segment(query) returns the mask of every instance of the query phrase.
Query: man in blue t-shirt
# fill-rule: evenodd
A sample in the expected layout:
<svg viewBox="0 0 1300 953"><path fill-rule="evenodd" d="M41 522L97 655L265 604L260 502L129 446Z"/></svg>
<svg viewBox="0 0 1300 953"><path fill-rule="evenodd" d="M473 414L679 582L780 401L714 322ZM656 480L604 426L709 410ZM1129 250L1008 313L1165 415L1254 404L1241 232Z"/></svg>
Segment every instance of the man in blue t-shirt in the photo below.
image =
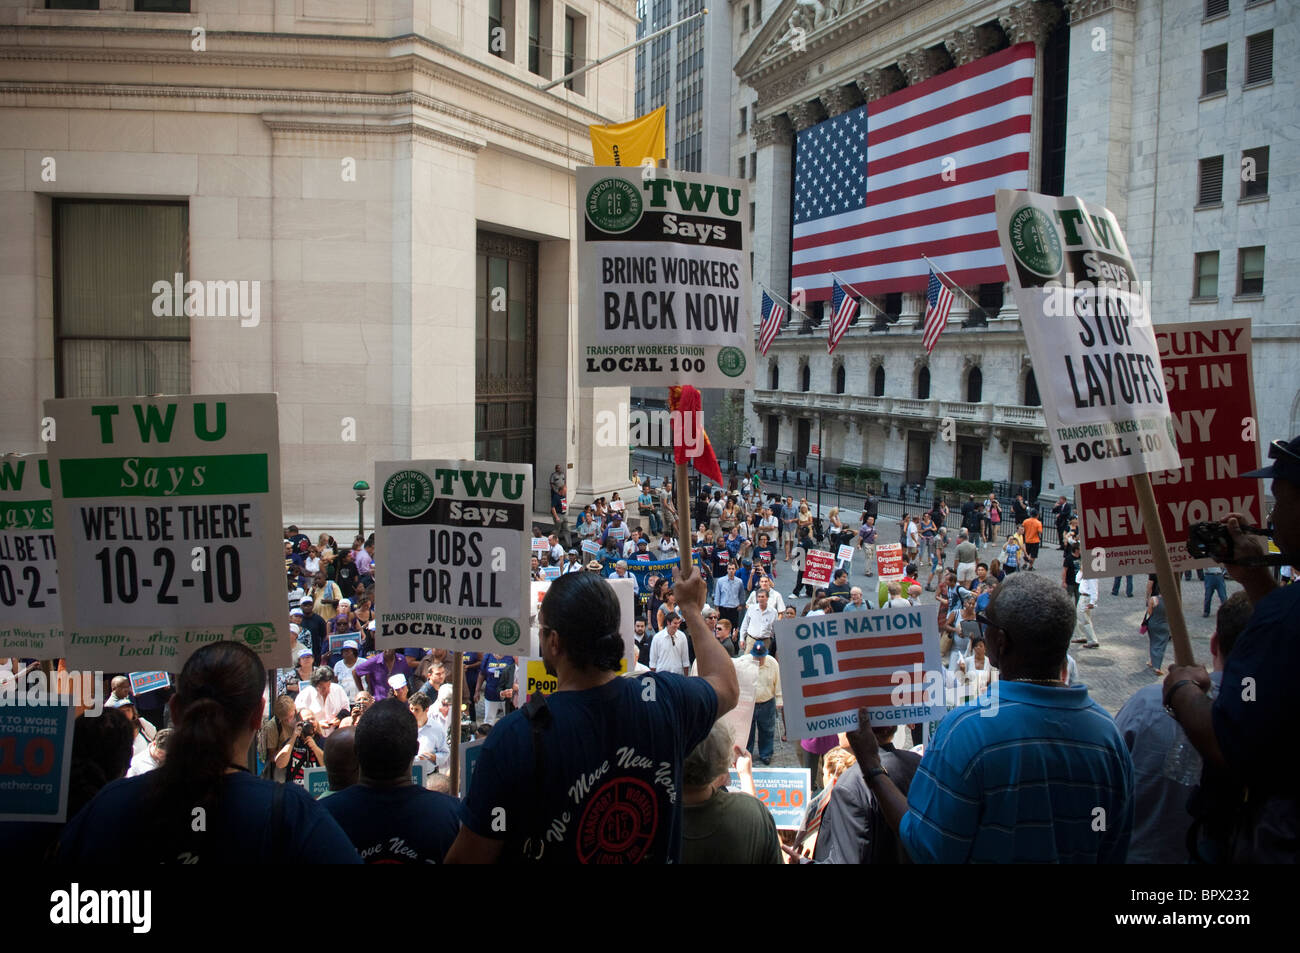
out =
<svg viewBox="0 0 1300 953"><path fill-rule="evenodd" d="M495 724L507 711L507 703L513 700L514 692L514 678L516 661L514 656L500 656L489 653L484 655L480 665L478 681L474 695L475 702L482 698L484 702L484 724Z"/></svg>
<svg viewBox="0 0 1300 953"><path fill-rule="evenodd" d="M548 699L541 696L497 723L481 750L469 796L462 807L460 833L446 860L470 863L522 858L549 863L674 863L680 858L682 825L682 764L687 754L707 736L717 718L734 707L739 693L734 665L701 617L706 585L695 568L673 585L680 609L696 645L699 678L662 673L627 678L617 676L623 654L618 601L613 589L594 573L567 574L551 584L539 612L539 638L542 660L559 687Z"/></svg>
<svg viewBox="0 0 1300 953"><path fill-rule="evenodd" d="M355 753L361 777L357 783L319 802L338 823L365 863L441 863L458 832L458 804L453 797L416 786L411 777L412 762L419 748L416 719L407 706L393 697L374 704L355 727Z"/></svg>

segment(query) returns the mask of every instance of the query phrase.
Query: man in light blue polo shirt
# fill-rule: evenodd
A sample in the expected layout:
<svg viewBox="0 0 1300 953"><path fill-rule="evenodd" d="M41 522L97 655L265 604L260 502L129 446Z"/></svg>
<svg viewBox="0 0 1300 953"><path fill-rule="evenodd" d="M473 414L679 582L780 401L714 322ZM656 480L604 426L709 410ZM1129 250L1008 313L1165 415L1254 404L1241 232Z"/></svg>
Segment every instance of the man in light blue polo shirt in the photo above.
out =
<svg viewBox="0 0 1300 953"><path fill-rule="evenodd" d="M865 779L914 862L1124 863L1134 820L1132 759L1111 716L1089 698L1086 686L1066 687L1061 677L1076 617L1065 590L1043 576L1017 572L998 587L981 622L991 663L1001 671L994 704L977 702L955 709L942 721L904 797L881 766L878 746L871 730L858 729L848 735ZM858 716L866 724L866 709Z"/></svg>

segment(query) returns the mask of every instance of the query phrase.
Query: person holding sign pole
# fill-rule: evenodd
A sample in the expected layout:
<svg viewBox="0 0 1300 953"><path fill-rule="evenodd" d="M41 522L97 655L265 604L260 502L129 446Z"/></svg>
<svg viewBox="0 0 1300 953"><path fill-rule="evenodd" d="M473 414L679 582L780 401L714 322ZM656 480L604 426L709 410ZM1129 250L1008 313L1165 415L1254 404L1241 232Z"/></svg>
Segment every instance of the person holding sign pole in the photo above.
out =
<svg viewBox="0 0 1300 953"><path fill-rule="evenodd" d="M539 695L496 725L483 745L468 798L463 805L461 830L446 859L448 863L490 863L509 857L549 863L663 863L681 860L683 765L686 755L708 735L718 717L734 707L740 694L734 665L703 620L705 582L693 567L677 573L674 589L697 650L698 679L660 672L622 679L617 675L623 656L619 603L611 587L594 574L567 574L550 585L539 611L539 647L547 673L555 676L559 687L548 697ZM607 835L617 829L617 842Z"/></svg>
<svg viewBox="0 0 1300 953"><path fill-rule="evenodd" d="M1268 569L1267 547L1263 536L1245 531L1250 525L1244 514L1232 513L1222 521L1228 544L1213 553L1231 577L1243 586L1254 610L1225 664L1219 694L1209 699L1210 677L1203 666L1172 666L1164 682L1164 703L1207 763L1202 780L1201 835L1197 843L1200 859L1212 862L1296 862L1300 817L1300 767L1289 753L1292 745L1295 673L1300 667L1300 585L1279 586ZM1273 539L1288 566L1300 561L1300 438L1273 442L1268 453L1273 463L1241 476L1271 479Z"/></svg>

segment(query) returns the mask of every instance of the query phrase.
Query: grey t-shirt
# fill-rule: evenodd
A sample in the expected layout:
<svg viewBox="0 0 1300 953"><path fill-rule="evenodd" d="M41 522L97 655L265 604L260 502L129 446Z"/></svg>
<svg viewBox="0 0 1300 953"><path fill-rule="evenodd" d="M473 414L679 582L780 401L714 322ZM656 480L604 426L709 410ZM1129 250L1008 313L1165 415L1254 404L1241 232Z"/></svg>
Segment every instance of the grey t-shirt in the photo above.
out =
<svg viewBox="0 0 1300 953"><path fill-rule="evenodd" d="M718 790L708 802L684 807L681 862L687 864L783 864L783 857L775 824L770 812L752 795Z"/></svg>
<svg viewBox="0 0 1300 953"><path fill-rule="evenodd" d="M975 563L978 558L978 551L974 544L968 541L959 544L957 548L957 561L960 563Z"/></svg>

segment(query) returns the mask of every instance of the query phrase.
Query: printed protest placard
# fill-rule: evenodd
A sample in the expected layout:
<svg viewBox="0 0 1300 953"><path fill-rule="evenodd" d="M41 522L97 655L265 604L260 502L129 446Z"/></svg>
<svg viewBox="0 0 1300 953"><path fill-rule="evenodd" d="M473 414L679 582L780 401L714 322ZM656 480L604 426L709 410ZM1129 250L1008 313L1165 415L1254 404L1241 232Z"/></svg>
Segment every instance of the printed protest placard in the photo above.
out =
<svg viewBox="0 0 1300 953"><path fill-rule="evenodd" d="M1150 474L1173 569L1179 571L1214 565L1212 559L1194 560L1185 548L1190 523L1222 520L1229 512L1245 513L1253 525L1263 525L1262 481L1237 476L1260 466L1251 352L1251 321L1243 320L1167 324L1154 328L1181 457L1179 469ZM1121 574L1155 572L1154 558L1128 478L1079 485L1081 562L1085 578L1106 578Z"/></svg>
<svg viewBox="0 0 1300 953"><path fill-rule="evenodd" d="M130 686L131 695L138 695L170 687L170 674L165 671L155 671L153 672L133 672L128 675Z"/></svg>
<svg viewBox="0 0 1300 953"><path fill-rule="evenodd" d="M50 659L63 657L65 645L56 571L57 567L48 459L45 454L7 454L0 458L0 657Z"/></svg>
<svg viewBox="0 0 1300 953"><path fill-rule="evenodd" d="M778 829L797 830L802 827L805 811L811 792L811 771L806 768L774 768L757 766L752 769L755 795L771 813ZM734 769L730 773L729 791L741 791L740 777Z"/></svg>
<svg viewBox="0 0 1300 953"><path fill-rule="evenodd" d="M48 444L59 577L80 583L60 590L68 667L123 671L152 661L159 670L178 671L197 648L222 640L239 641L260 656L268 667L289 666L293 640L284 621L285 602L277 403L273 394L48 400L44 413L56 420L58 439Z"/></svg>
<svg viewBox="0 0 1300 953"><path fill-rule="evenodd" d="M947 712L942 695L944 681L938 662L938 638L936 616L928 607L831 614L777 622L775 633L782 652L780 671L787 731L791 740L826 736L858 727L858 707L867 707L873 725L908 724L942 719Z"/></svg>
<svg viewBox="0 0 1300 953"><path fill-rule="evenodd" d="M879 581L884 583L905 578L906 556L902 545L897 543L889 543L876 545L877 574Z"/></svg>
<svg viewBox="0 0 1300 953"><path fill-rule="evenodd" d="M1070 485L1179 468L1179 456L1146 294L1116 217L1107 209L1071 196L1057 197L1000 188L996 196L997 227L1027 344L1030 350L1053 452L1063 483Z"/></svg>
<svg viewBox="0 0 1300 953"><path fill-rule="evenodd" d="M606 577L606 581L614 591L620 607L620 632L624 645L624 658L621 673L635 668L637 653L635 642L635 613L636 585L634 580L630 578ZM550 585L549 581L531 582L531 607L529 652L531 657L540 659L540 652L538 642L538 611ZM526 695L532 695L532 689L526 689Z"/></svg>
<svg viewBox="0 0 1300 953"><path fill-rule="evenodd" d="M688 172L653 170L589 167L577 169L577 254L579 289L579 383L584 386L667 386L688 381L698 387L744 388L753 384L753 322L748 308L751 294L747 184L744 180Z"/></svg>
<svg viewBox="0 0 1300 953"><path fill-rule="evenodd" d="M850 545L839 545L837 550L836 563L851 563L854 556L854 548Z"/></svg>
<svg viewBox="0 0 1300 953"><path fill-rule="evenodd" d="M592 556L598 556L601 550L600 545L595 540L588 539L581 541L581 549L583 553Z"/></svg>
<svg viewBox="0 0 1300 953"><path fill-rule="evenodd" d="M67 820L68 781L70 773L75 709L64 705L24 704L0 708L0 779L0 821L63 822Z"/></svg>
<svg viewBox="0 0 1300 953"><path fill-rule="evenodd" d="M329 785L326 767L308 767L303 769L303 778L302 785L312 799L318 799L329 790Z"/></svg>
<svg viewBox="0 0 1300 953"><path fill-rule="evenodd" d="M739 688L738 705L719 719L727 728L730 733L733 743L744 747L747 743L755 708L758 671L756 666L748 664L738 664L744 661L744 657L732 660L737 674Z"/></svg>
<svg viewBox="0 0 1300 953"><path fill-rule="evenodd" d="M328 643L327 652L331 655L337 655L341 653L344 647L344 643L348 641L356 642L359 649L359 640L362 633L354 632L344 632L342 633L331 634L328 638Z"/></svg>
<svg viewBox="0 0 1300 953"><path fill-rule="evenodd" d="M376 603L379 608L375 642L380 649L414 646L510 654L521 649L529 618L529 573L527 568L532 476L529 465L457 460L377 462L376 485L380 487L376 548L384 554L384 569L376 576Z"/></svg>
<svg viewBox="0 0 1300 953"><path fill-rule="evenodd" d="M545 537L530 537L530 548L532 552L548 552L550 548L549 540Z"/></svg>
<svg viewBox="0 0 1300 953"><path fill-rule="evenodd" d="M831 580L835 561L833 554L824 550L810 549L805 552L803 572L803 582L810 583L816 586L824 586L829 584Z"/></svg>
<svg viewBox="0 0 1300 953"><path fill-rule="evenodd" d="M552 581L559 578L561 574L561 567L557 566L547 566L539 568L539 574L541 578L548 581Z"/></svg>

